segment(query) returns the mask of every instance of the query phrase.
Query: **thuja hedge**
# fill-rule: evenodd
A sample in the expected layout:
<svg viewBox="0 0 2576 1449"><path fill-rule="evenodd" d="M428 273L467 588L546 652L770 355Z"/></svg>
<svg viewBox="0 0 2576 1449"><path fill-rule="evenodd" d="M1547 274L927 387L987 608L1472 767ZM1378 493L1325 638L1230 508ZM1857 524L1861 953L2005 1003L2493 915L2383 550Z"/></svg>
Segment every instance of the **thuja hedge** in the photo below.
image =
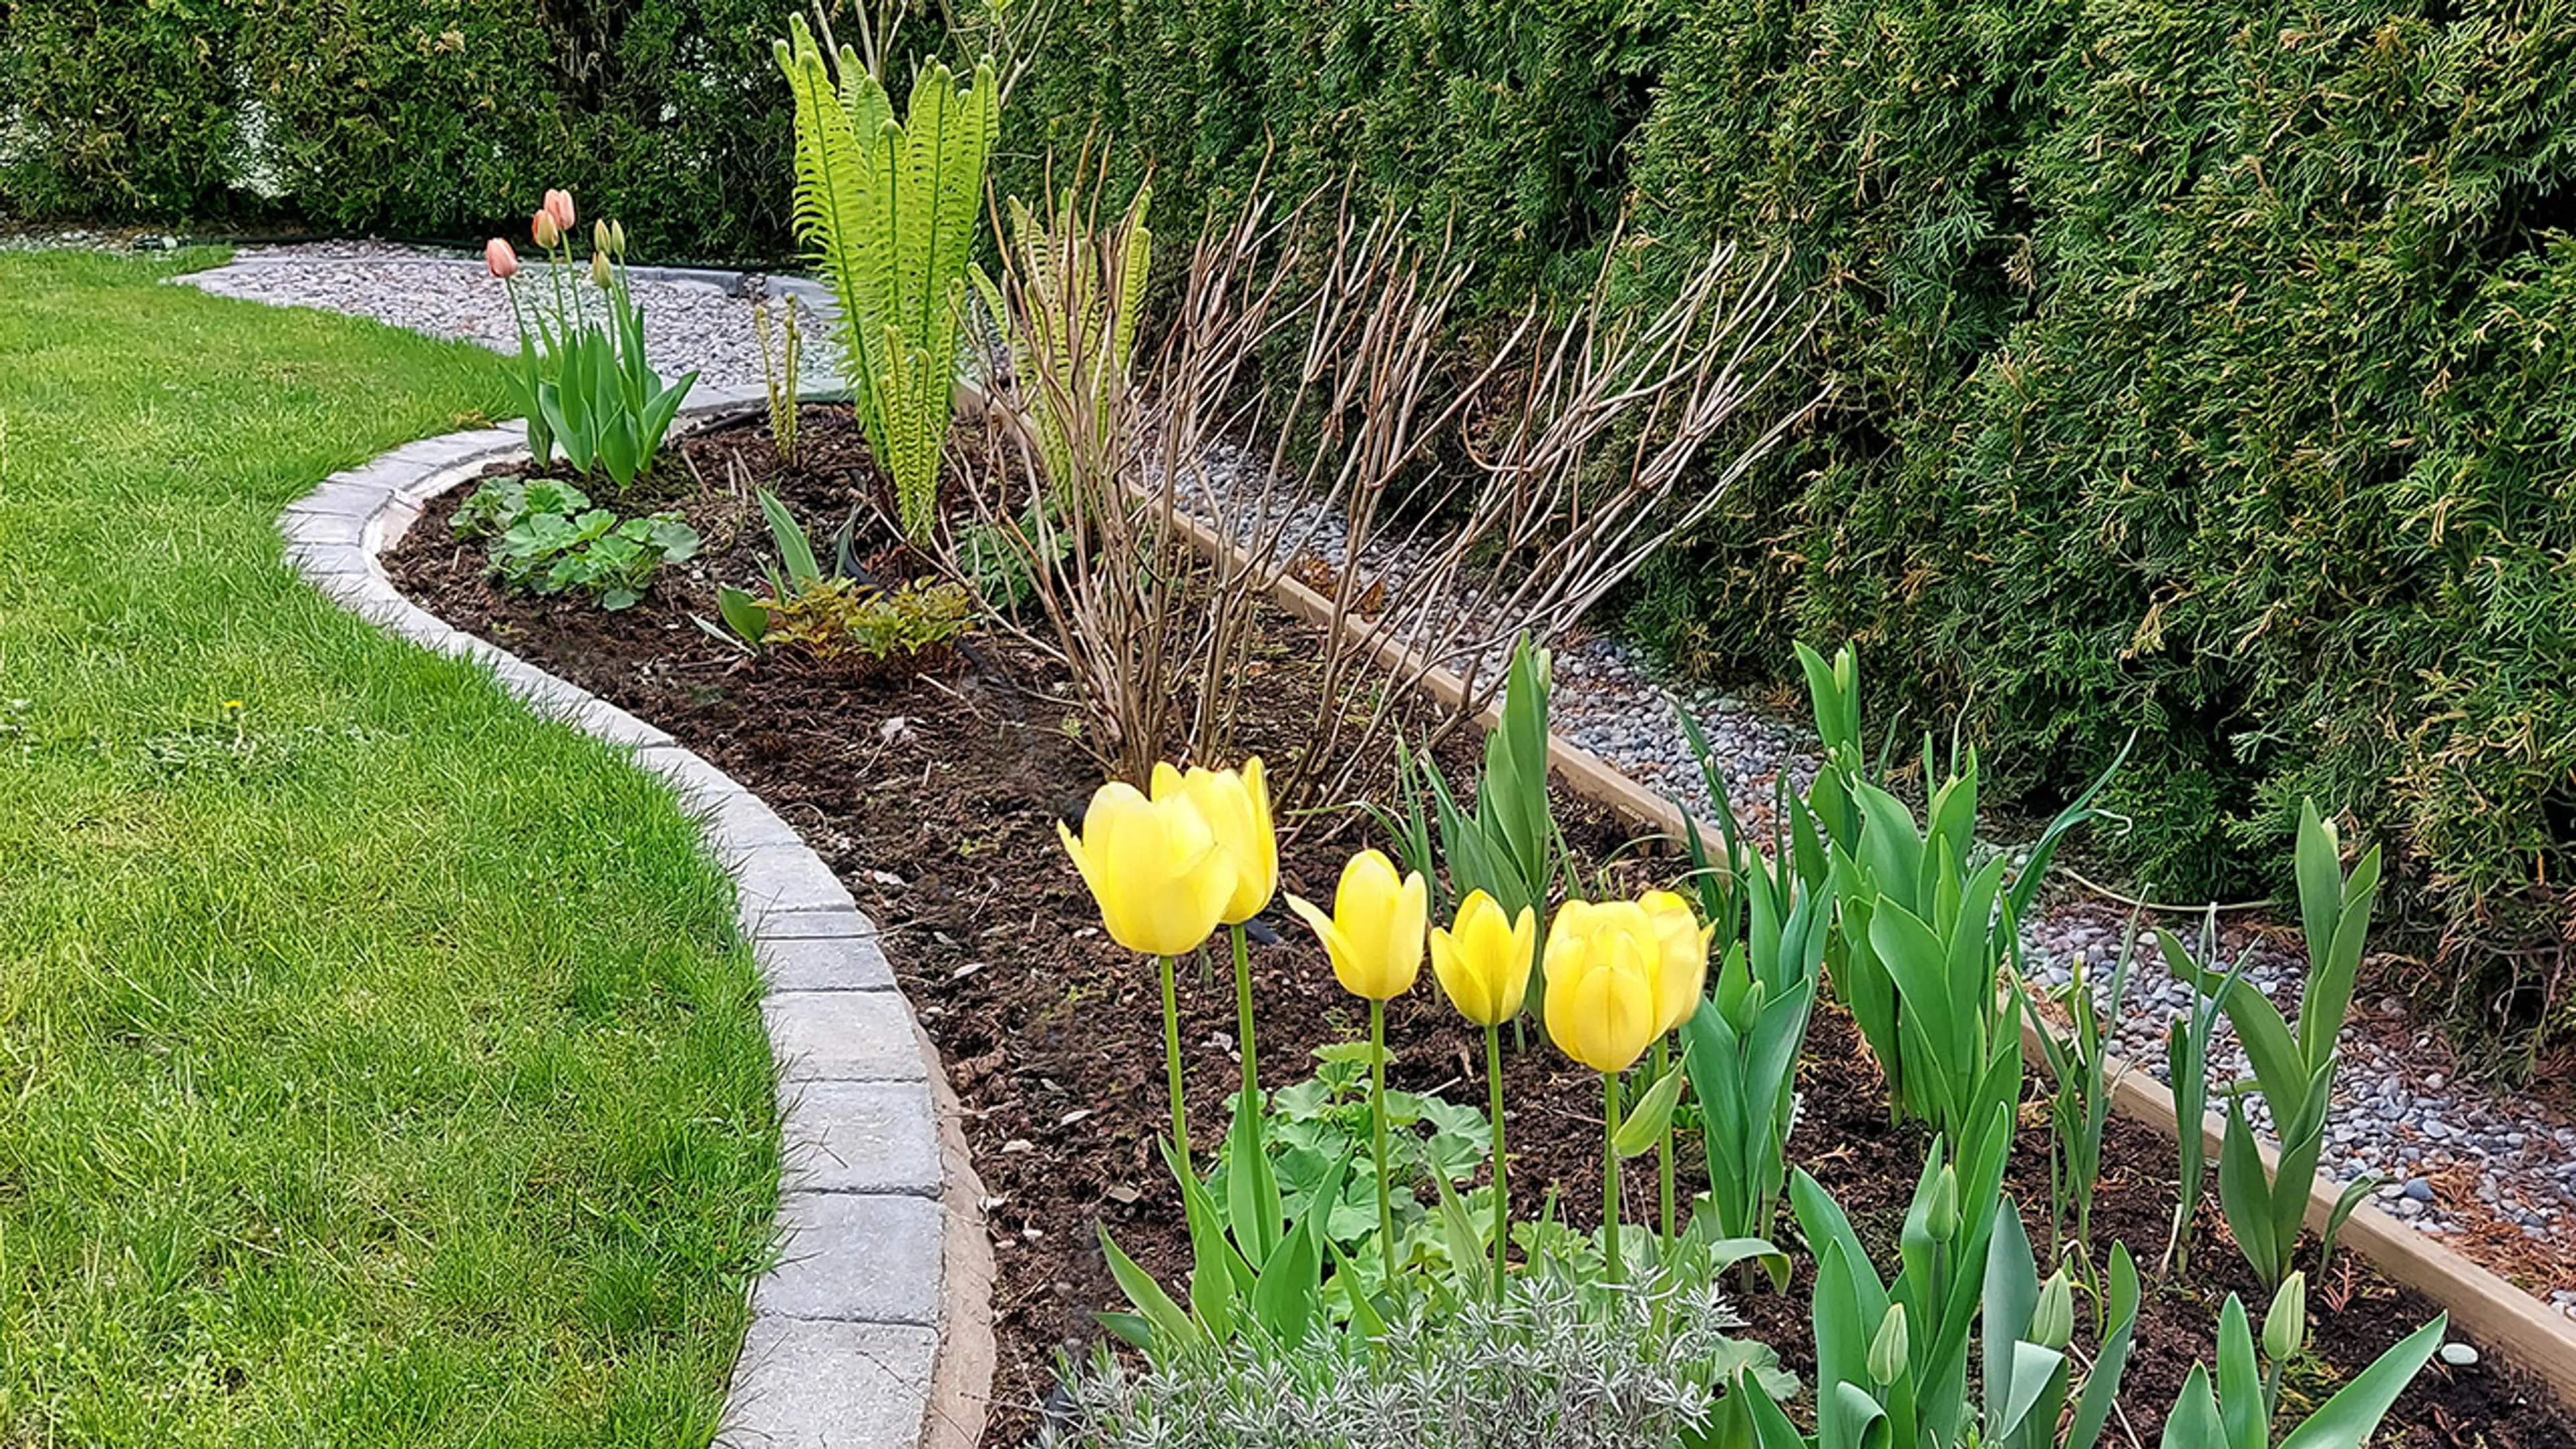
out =
<svg viewBox="0 0 2576 1449"><path fill-rule="evenodd" d="M529 214L544 187L569 186L591 209L618 213L642 254L656 258L777 258L789 253L789 100L769 52L795 0L0 0L0 210L24 217L212 223L250 229L273 223L420 237L476 237Z"/></svg>
<svg viewBox="0 0 2576 1449"><path fill-rule="evenodd" d="M2479 987L2462 1001L2531 1019L2554 957L2498 957L2495 943L2551 939L2572 922L2556 891L2576 870L2576 389L2567 370L2576 334L2576 8L2567 3L2197 0L1632 0L1073 0L1045 65L1014 102L1024 139L1119 138L1130 167L1153 166L1164 218L1242 194L1260 169L1289 191L1351 173L1371 199L1410 207L1475 257L1492 296L1589 277L1624 208L1637 254L1677 258L1720 236L1787 245L1828 312L1813 355L1837 386L1837 404L1636 593L1631 617L1711 672L1777 671L1791 637L1860 639L1881 700L1936 726L1961 711L2008 784L2037 806L2058 798L2142 733L2119 795L2133 825L2116 843L2159 897L2263 888L2303 793L2341 807L2396 849L2419 911Z"/></svg>

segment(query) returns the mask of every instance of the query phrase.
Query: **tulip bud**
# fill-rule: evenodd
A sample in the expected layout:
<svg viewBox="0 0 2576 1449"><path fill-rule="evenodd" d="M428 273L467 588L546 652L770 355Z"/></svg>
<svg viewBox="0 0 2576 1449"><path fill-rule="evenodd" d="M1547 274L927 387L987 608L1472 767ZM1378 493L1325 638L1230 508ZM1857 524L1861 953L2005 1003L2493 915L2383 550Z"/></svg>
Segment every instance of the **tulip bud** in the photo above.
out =
<svg viewBox="0 0 2576 1449"><path fill-rule="evenodd" d="M1576 899L1563 903L1550 926L1543 955L1545 981L1544 1018L1550 1036L1569 1057L1599 1072L1621 1072L1632 1066L1662 1031L1656 992L1663 948L1655 924L1643 906L1631 901L1593 903Z"/></svg>
<svg viewBox="0 0 2576 1449"><path fill-rule="evenodd" d="M611 279L611 271L607 255L603 252L594 252L590 267L591 277L595 284L604 290L609 287Z"/></svg>
<svg viewBox="0 0 2576 1449"><path fill-rule="evenodd" d="M541 210L532 217L531 230L532 238L541 249L551 251L561 240L561 228L550 213Z"/></svg>
<svg viewBox="0 0 2576 1449"><path fill-rule="evenodd" d="M1656 978L1656 1010L1660 1034L1679 1029L1698 1010L1705 988L1710 939L1713 928L1702 928L1692 907L1674 892L1657 890L1642 895L1637 903L1645 909L1655 929L1660 948Z"/></svg>
<svg viewBox="0 0 2576 1449"><path fill-rule="evenodd" d="M612 220L609 224L609 231L612 254L622 260L626 254L627 246L626 234L620 221Z"/></svg>
<svg viewBox="0 0 2576 1449"><path fill-rule="evenodd" d="M506 241L496 237L487 241L484 254L488 272L494 277L506 280L518 271L520 265L516 254Z"/></svg>
<svg viewBox="0 0 2576 1449"><path fill-rule="evenodd" d="M560 230L567 232L575 225L577 217L572 197L567 190L549 189L543 198L543 207L551 216Z"/></svg>
<svg viewBox="0 0 2576 1449"><path fill-rule="evenodd" d="M1478 1025L1496 1026L1515 1017L1523 1006L1536 940L1535 912L1525 905L1516 917L1508 916L1489 894L1478 888L1461 900L1452 929L1432 928L1428 939L1436 978L1459 1013Z"/></svg>
<svg viewBox="0 0 2576 1449"><path fill-rule="evenodd" d="M1266 909L1275 894L1278 877L1277 845L1261 758L1253 756L1241 768L1213 771L1193 766L1185 775L1167 763L1157 763L1151 782L1151 798L1158 800L1185 794L1197 808L1235 868L1235 888L1221 921L1239 926ZM622 247L622 238L613 222L609 228L612 241Z"/></svg>
<svg viewBox="0 0 2576 1449"><path fill-rule="evenodd" d="M1111 782L1095 793L1085 813L1079 837L1060 823L1059 836L1098 904L1109 935L1127 949L1150 955L1175 956L1194 950L1213 931L1234 884L1232 867L1204 819L1186 797L1153 802L1124 782Z"/></svg>
<svg viewBox="0 0 2576 1449"><path fill-rule="evenodd" d="M1904 1373L1908 1365L1910 1346L1906 1312L1902 1302L1890 1304L1866 1355L1866 1369L1875 1385L1884 1386L1896 1382Z"/></svg>
<svg viewBox="0 0 2576 1449"><path fill-rule="evenodd" d="M2027 1334L2027 1341L2052 1350L2063 1350L2072 1337L2074 1319L2071 1286L2064 1269L2060 1268L2043 1283L2033 1309Z"/></svg>
<svg viewBox="0 0 2576 1449"><path fill-rule="evenodd" d="M1427 923L1427 883L1418 871L1400 877L1391 859L1370 848L1351 856L1340 878L1331 916L1292 894L1287 899L1292 910L1308 923L1326 947L1337 981L1352 994L1381 1002L1409 991L1418 974L1425 947Z"/></svg>
<svg viewBox="0 0 2576 1449"><path fill-rule="evenodd" d="M1960 1226L1959 1191L1955 1167L1945 1164L1935 1179L1926 1209L1926 1230L1935 1241L1946 1243L1956 1235Z"/></svg>
<svg viewBox="0 0 2576 1449"><path fill-rule="evenodd" d="M2306 1284L2303 1271L2293 1271L2282 1282L2266 1315L2263 1333L2263 1347L2268 1358L2275 1363L2287 1362L2303 1348L2305 1334Z"/></svg>
<svg viewBox="0 0 2576 1449"><path fill-rule="evenodd" d="M611 235L608 224L605 220L598 220L594 222L593 236L594 250L602 254L612 253Z"/></svg>

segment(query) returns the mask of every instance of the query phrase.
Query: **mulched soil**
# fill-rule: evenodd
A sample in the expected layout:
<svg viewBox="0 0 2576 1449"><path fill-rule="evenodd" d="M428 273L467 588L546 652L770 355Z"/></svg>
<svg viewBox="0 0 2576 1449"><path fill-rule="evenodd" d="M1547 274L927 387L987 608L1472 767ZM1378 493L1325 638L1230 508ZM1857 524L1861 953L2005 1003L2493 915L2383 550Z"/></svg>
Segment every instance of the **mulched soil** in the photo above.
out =
<svg viewBox="0 0 2576 1449"><path fill-rule="evenodd" d="M399 585L430 610L656 723L763 795L833 867L890 934L888 956L947 1065L989 1199L999 1360L989 1444L1031 1443L1062 1352L1081 1352L1098 1337L1092 1314L1119 1301L1095 1240L1101 1226L1164 1282L1178 1281L1189 1260L1176 1192L1152 1145L1165 1126L1159 1004L1153 968L1110 943L1054 835L1099 778L1057 670L1038 652L988 632L935 675L888 671L858 680L750 662L704 635L691 616L714 617L713 580L753 585L767 561L768 539L743 491L753 481L775 489L819 536L857 509L877 567L902 564L868 516L883 490L845 413L807 408L803 466L781 470L753 419L688 435L664 474L667 496L707 538L706 551L627 612L500 594L481 573L481 546L454 543L446 519L465 489L438 500L387 562ZM1888 1125L1880 1083L1847 1018L1820 1010L1800 1073L1805 1105L1790 1152L1838 1195L1872 1248L1892 1243L1926 1143L1921 1131ZM1537 1215L1552 1183L1560 1215L1581 1227L1600 1194L1598 1083L1536 1040L1505 1058L1516 1214ZM2376 1442L2406 1448L2576 1449L2576 1423L2538 1386L2487 1356L2474 1368L2429 1365ZM2192 1284L2152 1286L2122 1396L2136 1436L2150 1445L2192 1360L2212 1358L2218 1303L2230 1289L2261 1305L2212 1207L2204 1208ZM1265 1084L1275 1088L1309 1072L1312 1049L1363 1034L1361 1004L1340 992L1305 930L1275 908L1252 956ZM2437 1311L2345 1254L2311 1302L2316 1358L2293 1375L2289 1393L2321 1395ZM2144 1126L2113 1121L2095 1211L2097 1240L2125 1240L2151 1272L2174 1201L2174 1147ZM1443 1006L1426 973L1422 985L1388 1012L1394 1086L1481 1101L1481 1040ZM1262 641L1245 740L1276 759L1292 754L1313 711L1312 634L1274 617ZM1232 983L1223 968L1183 974L1184 1033L1195 1135L1217 1131L1234 1077ZM1803 1311L1813 1267L1801 1255L1791 1293L1743 1299L1748 1328L1804 1377L1814 1361ZM1283 853L1284 889L1324 901L1352 842L1309 827ZM2043 1115L2028 1107L2011 1188L2044 1241L2048 1136ZM1593 807L1561 803L1576 851L1597 861L1619 854L1627 833ZM1629 1219L1649 1216L1652 1173L1629 1173ZM1452 747L1452 777L1466 773L1471 745ZM1630 851L1622 869L1657 868Z"/></svg>

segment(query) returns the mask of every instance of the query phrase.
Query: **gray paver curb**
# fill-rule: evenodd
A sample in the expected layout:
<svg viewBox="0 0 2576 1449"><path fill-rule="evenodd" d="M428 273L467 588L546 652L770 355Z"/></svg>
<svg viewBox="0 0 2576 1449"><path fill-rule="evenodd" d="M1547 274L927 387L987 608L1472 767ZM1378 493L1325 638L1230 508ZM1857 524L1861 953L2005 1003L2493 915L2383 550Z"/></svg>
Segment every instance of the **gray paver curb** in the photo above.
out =
<svg viewBox="0 0 2576 1449"><path fill-rule="evenodd" d="M477 662L528 708L628 750L632 762L665 778L700 819L711 851L737 881L738 921L764 977L762 1009L778 1069L783 1148L779 1262L752 1288L752 1315L715 1443L723 1449L969 1449L979 1439L993 1365L990 1319L991 1258L981 1219L981 1196L938 1057L897 986L878 931L819 857L757 796L655 727L487 642L459 631L399 595L379 561L434 496L469 479L486 463L526 452L523 430L507 425L420 441L328 478L279 517L285 560L323 594L383 629L435 651ZM764 400L758 389L703 389L682 412L683 423Z"/></svg>

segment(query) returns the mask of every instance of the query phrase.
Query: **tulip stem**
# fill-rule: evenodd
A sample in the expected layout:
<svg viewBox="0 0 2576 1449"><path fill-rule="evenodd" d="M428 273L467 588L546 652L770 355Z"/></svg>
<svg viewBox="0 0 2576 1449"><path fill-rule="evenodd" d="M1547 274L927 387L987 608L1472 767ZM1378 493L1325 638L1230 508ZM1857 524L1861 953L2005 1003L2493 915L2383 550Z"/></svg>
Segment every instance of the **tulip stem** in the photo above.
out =
<svg viewBox="0 0 2576 1449"><path fill-rule="evenodd" d="M1237 923L1231 929L1238 1013L1238 1043L1241 1062L1242 1088L1247 1107L1256 1103L1258 1094L1255 1046L1255 1029L1247 939L1244 925Z"/></svg>
<svg viewBox="0 0 2576 1449"><path fill-rule="evenodd" d="M1168 955L1157 957L1159 962L1170 1109L1174 1140L1181 1161L1186 1169L1191 1158L1186 1121L1174 958Z"/></svg>
<svg viewBox="0 0 2576 1449"><path fill-rule="evenodd" d="M1668 1121L1658 1143L1658 1171L1660 1204L1663 1228L1663 1245L1668 1256L1676 1239L1676 1186L1672 1127ZM1658 1080L1671 1069L1669 1041L1668 1037L1658 1037L1654 1049L1655 1074Z"/></svg>
<svg viewBox="0 0 2576 1449"><path fill-rule="evenodd" d="M1624 1282L1624 1271L1619 1242L1620 1188L1620 1159L1616 1145L1621 1119L1620 1087L1617 1073L1604 1072L1603 1077L1605 1097L1604 1244L1607 1282L1615 1286Z"/></svg>
<svg viewBox="0 0 2576 1449"><path fill-rule="evenodd" d="M1386 1288L1392 1290L1397 1272L1396 1247L1394 1237L1388 1164L1385 1091L1385 1002L1372 998L1370 1003L1372 1136L1374 1166L1377 1182L1380 1236Z"/></svg>
<svg viewBox="0 0 2576 1449"><path fill-rule="evenodd" d="M1485 1027L1486 1060L1489 1082L1489 1108L1491 1117L1494 1206L1494 1266L1493 1295L1497 1305L1503 1300L1508 1255L1509 1200L1506 1173L1505 1126L1499 1024L1488 1023Z"/></svg>

